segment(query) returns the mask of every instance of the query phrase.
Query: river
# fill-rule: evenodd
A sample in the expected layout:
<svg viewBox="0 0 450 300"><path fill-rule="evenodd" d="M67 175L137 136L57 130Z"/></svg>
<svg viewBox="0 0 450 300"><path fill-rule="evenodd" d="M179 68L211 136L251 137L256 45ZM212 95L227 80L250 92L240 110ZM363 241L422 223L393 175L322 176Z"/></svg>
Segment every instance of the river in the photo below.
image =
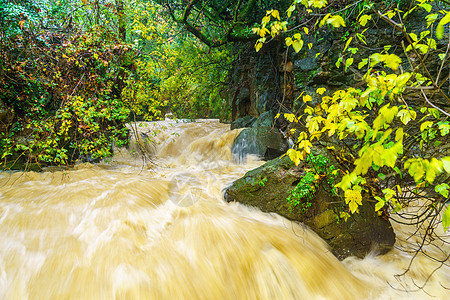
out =
<svg viewBox="0 0 450 300"><path fill-rule="evenodd" d="M249 170L264 163L250 156L245 163L237 164L231 158L231 145L239 130L229 131L229 125L212 122L182 123L167 121L138 124L137 131L147 134L154 146L144 145L144 152L153 154L151 161L144 158L139 147L118 150L111 160L97 164L81 164L68 171L0 173L0 299L448 299L450 292L450 266L444 265L429 276L440 264L420 254L405 275L396 277L408 267L412 254L395 249L382 256L369 255L363 259L350 257L340 262L329 251L324 241L306 228L276 215L263 213L255 209L223 201L223 188ZM448 245L427 245L429 254L438 257L449 254ZM407 237L414 229L393 224L399 239ZM417 288L427 282L423 289Z"/></svg>

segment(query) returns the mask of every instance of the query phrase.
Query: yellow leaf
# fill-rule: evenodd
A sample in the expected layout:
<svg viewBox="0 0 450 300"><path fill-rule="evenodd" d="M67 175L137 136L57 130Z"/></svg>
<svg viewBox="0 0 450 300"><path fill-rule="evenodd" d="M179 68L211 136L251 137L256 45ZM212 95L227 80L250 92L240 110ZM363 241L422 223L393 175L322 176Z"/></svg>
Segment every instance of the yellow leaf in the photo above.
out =
<svg viewBox="0 0 450 300"><path fill-rule="evenodd" d="M450 22L450 12L447 12L445 16L440 20L436 29L436 36L438 39L442 39L444 34L444 26Z"/></svg>
<svg viewBox="0 0 450 300"><path fill-rule="evenodd" d="M296 121L295 115L293 114L291 114L285 113L284 116L290 123L291 121L291 123Z"/></svg>
<svg viewBox="0 0 450 300"><path fill-rule="evenodd" d="M294 3L288 8L287 12L287 16L290 18L293 11L295 11L296 7Z"/></svg>
<svg viewBox="0 0 450 300"><path fill-rule="evenodd" d="M325 0L304 0L300 2L302 3L302 4L310 6L317 8L321 8L327 5L327 1Z"/></svg>
<svg viewBox="0 0 450 300"><path fill-rule="evenodd" d="M310 115L312 115L314 113L314 109L312 107L308 106L304 109L304 112Z"/></svg>
<svg viewBox="0 0 450 300"><path fill-rule="evenodd" d="M321 95L326 91L326 88L321 87L323 88L319 88L316 90L316 94L317 93Z"/></svg>
<svg viewBox="0 0 450 300"><path fill-rule="evenodd" d="M303 102L305 103L311 101L312 101L312 97L310 95L307 95L303 96Z"/></svg>
<svg viewBox="0 0 450 300"><path fill-rule="evenodd" d="M303 29L306 35L307 34L308 36L309 32L309 29L306 27L303 28Z"/></svg>
<svg viewBox="0 0 450 300"><path fill-rule="evenodd" d="M397 70L401 62L401 58L394 54L390 54L386 56L384 56L384 61L385 65L393 70Z"/></svg>
<svg viewBox="0 0 450 300"><path fill-rule="evenodd" d="M392 11L389 11L383 15L387 16L389 19L392 19L393 16L395 16L395 12L391 10Z"/></svg>
<svg viewBox="0 0 450 300"><path fill-rule="evenodd" d="M362 205L362 197L360 191L348 189L348 190L345 191L345 201L349 206L351 212L354 213L357 211L359 205Z"/></svg>
<svg viewBox="0 0 450 300"><path fill-rule="evenodd" d="M308 43L308 48L311 49L313 45L312 43Z"/></svg>
<svg viewBox="0 0 450 300"><path fill-rule="evenodd" d="M277 10L273 10L271 13L271 14L273 17L278 19L279 20L280 20L279 11Z"/></svg>
<svg viewBox="0 0 450 300"><path fill-rule="evenodd" d="M304 150L306 153L310 153L310 150L312 146L311 142L308 140L304 140L300 142L299 147L299 148Z"/></svg>
<svg viewBox="0 0 450 300"><path fill-rule="evenodd" d="M413 110L412 110L403 109L398 112L397 116L400 117L401 122L406 125L407 125L410 120L415 120L416 116L416 112Z"/></svg>
<svg viewBox="0 0 450 300"><path fill-rule="evenodd" d="M372 16L370 15L363 15L359 18L359 22L361 26L366 26L367 22L372 19Z"/></svg>
<svg viewBox="0 0 450 300"><path fill-rule="evenodd" d="M433 122L429 121L425 121L427 122L422 123L420 127L420 131L422 132L427 128L431 126L432 126Z"/></svg>
<svg viewBox="0 0 450 300"><path fill-rule="evenodd" d="M295 40L292 45L294 49L295 52L299 52L302 48L303 46L303 42L304 44L303 40Z"/></svg>
<svg viewBox="0 0 450 300"><path fill-rule="evenodd" d="M418 40L417 35L414 33L409 33L409 35L414 42L417 42Z"/></svg>
<svg viewBox="0 0 450 300"><path fill-rule="evenodd" d="M401 127L397 129L395 137L395 141L402 141L403 139L404 134L403 129L402 127Z"/></svg>
<svg viewBox="0 0 450 300"><path fill-rule="evenodd" d="M442 165L444 169L447 173L450 173L450 156L447 156L441 159Z"/></svg>
<svg viewBox="0 0 450 300"><path fill-rule="evenodd" d="M262 43L258 41L257 41L255 45L256 52L257 52L262 48L263 44L264 43Z"/></svg>
<svg viewBox="0 0 450 300"><path fill-rule="evenodd" d="M324 18L320 21L319 26L320 27L322 27L327 21L329 17L330 19L331 14L329 12L328 14L324 16Z"/></svg>
<svg viewBox="0 0 450 300"><path fill-rule="evenodd" d="M293 41L292 38L288 37L285 39L286 45L287 47L288 45L288 47L292 45Z"/></svg>
<svg viewBox="0 0 450 300"><path fill-rule="evenodd" d="M293 149L289 149L287 152L288 155L291 160L291 162L292 160L297 167L301 160L303 160L303 156L302 153Z"/></svg>
<svg viewBox="0 0 450 300"><path fill-rule="evenodd" d="M300 141L307 139L308 137L307 133L303 131L299 134L298 141L298 142L302 142Z"/></svg>
<svg viewBox="0 0 450 300"><path fill-rule="evenodd" d="M395 194L395 191L391 189L387 188L386 188L382 191L385 195L385 199L388 200L392 199Z"/></svg>
<svg viewBox="0 0 450 300"><path fill-rule="evenodd" d="M352 37L350 37L347 41L344 48L343 52L345 52L345 51L348 47L351 41L352 41Z"/></svg>
<svg viewBox="0 0 450 300"><path fill-rule="evenodd" d="M334 15L336 16L331 16L326 20L327 24L331 24L333 27L337 28L343 26L341 27L346 27L344 19L340 16L338 15Z"/></svg>

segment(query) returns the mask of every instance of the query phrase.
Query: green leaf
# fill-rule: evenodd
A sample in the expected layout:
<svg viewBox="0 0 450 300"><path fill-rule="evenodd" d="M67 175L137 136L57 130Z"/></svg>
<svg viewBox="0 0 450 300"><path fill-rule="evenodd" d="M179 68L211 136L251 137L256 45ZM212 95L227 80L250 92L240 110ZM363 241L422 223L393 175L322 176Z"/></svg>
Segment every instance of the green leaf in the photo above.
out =
<svg viewBox="0 0 450 300"><path fill-rule="evenodd" d="M414 42L417 42L418 40L417 35L414 33L409 33L409 35Z"/></svg>
<svg viewBox="0 0 450 300"><path fill-rule="evenodd" d="M435 186L435 191L440 194L446 198L450 197L449 196L449 188L450 188L447 184L443 183L442 184Z"/></svg>
<svg viewBox="0 0 450 300"><path fill-rule="evenodd" d="M362 60L358 65L358 69L360 69L365 66L368 62L368 59L362 59Z"/></svg>
<svg viewBox="0 0 450 300"><path fill-rule="evenodd" d="M417 4L419 5L417 6L421 7L427 11L428 13L431 12L432 6L430 4L426 3Z"/></svg>
<svg viewBox="0 0 450 300"><path fill-rule="evenodd" d="M442 223L444 231L448 231L447 230L450 225L450 204L446 209L443 215L442 219Z"/></svg>
<svg viewBox="0 0 450 300"><path fill-rule="evenodd" d="M433 122L429 121L425 121L427 122L422 123L420 127L420 131L422 132L427 128L433 125Z"/></svg>
<svg viewBox="0 0 450 300"><path fill-rule="evenodd" d="M444 34L444 26L450 22L450 12L447 12L445 16L440 20L436 29L436 36L438 39L442 39Z"/></svg>
<svg viewBox="0 0 450 300"><path fill-rule="evenodd" d="M340 68L340 65L342 61L343 57L341 57L343 56L339 57L335 64L338 69Z"/></svg>
<svg viewBox="0 0 450 300"><path fill-rule="evenodd" d="M352 58L348 58L345 63L345 71L347 71L347 68L353 64L354 59L351 57Z"/></svg>
<svg viewBox="0 0 450 300"><path fill-rule="evenodd" d="M380 197L376 196L375 195L375 199L379 201L375 204L375 211L379 211L386 203L385 200Z"/></svg>

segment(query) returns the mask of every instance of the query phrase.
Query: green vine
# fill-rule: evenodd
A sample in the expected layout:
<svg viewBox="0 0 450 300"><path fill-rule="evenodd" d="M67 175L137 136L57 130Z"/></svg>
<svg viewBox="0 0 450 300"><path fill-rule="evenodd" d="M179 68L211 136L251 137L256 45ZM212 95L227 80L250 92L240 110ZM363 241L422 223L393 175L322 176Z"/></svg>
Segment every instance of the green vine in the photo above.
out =
<svg viewBox="0 0 450 300"><path fill-rule="evenodd" d="M312 205L311 201L314 197L319 185L319 183L322 179L326 179L328 184L330 187L330 191L332 195L337 195L337 192L334 186L335 184L335 168L333 165L329 166L329 159L322 155L313 155L311 154L307 156L307 172L300 180L296 187L291 190L289 195L286 199L289 204L290 212L295 208L301 213L305 213Z"/></svg>

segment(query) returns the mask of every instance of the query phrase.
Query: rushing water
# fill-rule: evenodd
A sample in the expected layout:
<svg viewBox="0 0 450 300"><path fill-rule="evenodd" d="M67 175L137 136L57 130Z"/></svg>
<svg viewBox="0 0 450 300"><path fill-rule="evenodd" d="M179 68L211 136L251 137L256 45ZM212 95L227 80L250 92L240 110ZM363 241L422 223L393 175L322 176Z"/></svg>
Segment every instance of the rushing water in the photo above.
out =
<svg viewBox="0 0 450 300"><path fill-rule="evenodd" d="M448 299L450 283L450 268L445 265L438 269L428 281L424 289L418 289L439 264L420 255L406 275L398 277L408 266L412 254L394 250L383 256L369 256L364 259L350 258L340 262L330 253L322 240L307 229L276 215L265 214L255 209L223 201L222 191L225 186L262 162L250 157L244 165L232 162L230 148L239 131L228 131L228 126L214 122L187 123L159 122L137 127L138 131L147 133L156 147L148 147L144 152L154 152L155 156L152 162L142 159L140 147L130 151L122 150L109 162L95 165L81 164L73 170L38 173L0 173L0 299L427 299ZM443 245L431 246L428 252L436 256L449 254L449 249ZM406 237L409 229L396 226L398 237Z"/></svg>

